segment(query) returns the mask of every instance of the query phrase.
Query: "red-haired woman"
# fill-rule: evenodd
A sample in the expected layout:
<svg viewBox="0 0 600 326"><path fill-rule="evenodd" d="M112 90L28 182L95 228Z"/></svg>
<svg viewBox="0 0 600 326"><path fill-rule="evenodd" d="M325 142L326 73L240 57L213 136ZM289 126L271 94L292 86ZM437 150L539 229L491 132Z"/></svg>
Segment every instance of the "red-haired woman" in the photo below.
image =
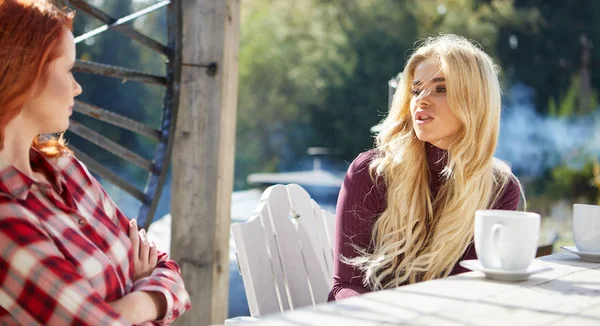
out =
<svg viewBox="0 0 600 326"><path fill-rule="evenodd" d="M63 12L46 0L0 0L0 324L47 325L106 325L170 323L191 306L181 277L179 266L147 241L143 230L138 232L134 219L130 222L119 210L83 164L73 157L61 139L40 140L39 135L60 133L67 129L75 97L83 91L70 73L75 61L75 47L71 30L73 14Z"/></svg>

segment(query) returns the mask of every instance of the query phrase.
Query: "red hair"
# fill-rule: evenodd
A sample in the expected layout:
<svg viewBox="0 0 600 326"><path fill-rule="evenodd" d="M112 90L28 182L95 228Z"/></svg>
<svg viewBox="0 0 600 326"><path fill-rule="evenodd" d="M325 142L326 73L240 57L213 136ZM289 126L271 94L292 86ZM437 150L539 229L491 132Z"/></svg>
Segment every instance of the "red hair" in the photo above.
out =
<svg viewBox="0 0 600 326"><path fill-rule="evenodd" d="M37 91L41 90L47 81L49 64L59 57L60 46L62 29L66 27L71 31L74 13L61 10L49 0L0 0L0 151L4 144L4 130L7 124L18 115L27 102ZM37 135L31 145L49 157L56 157L68 150L62 138L48 138L41 140Z"/></svg>

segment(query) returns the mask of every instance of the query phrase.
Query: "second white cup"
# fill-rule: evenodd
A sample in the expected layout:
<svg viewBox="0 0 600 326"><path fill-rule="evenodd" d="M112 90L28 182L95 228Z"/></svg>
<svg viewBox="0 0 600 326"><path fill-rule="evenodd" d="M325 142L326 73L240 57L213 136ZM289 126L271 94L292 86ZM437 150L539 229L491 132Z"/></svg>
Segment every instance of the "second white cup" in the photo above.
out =
<svg viewBox="0 0 600 326"><path fill-rule="evenodd" d="M594 205L574 204L573 211L573 239L578 250L583 252L600 253L600 206Z"/></svg>

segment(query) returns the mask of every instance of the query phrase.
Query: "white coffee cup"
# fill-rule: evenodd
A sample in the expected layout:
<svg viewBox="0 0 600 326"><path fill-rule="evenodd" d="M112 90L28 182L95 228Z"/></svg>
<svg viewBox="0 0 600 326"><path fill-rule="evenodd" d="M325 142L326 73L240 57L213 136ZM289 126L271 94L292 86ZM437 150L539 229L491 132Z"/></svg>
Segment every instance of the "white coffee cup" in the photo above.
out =
<svg viewBox="0 0 600 326"><path fill-rule="evenodd" d="M573 209L573 239L578 250L584 252L600 252L600 206L594 205L574 204Z"/></svg>
<svg viewBox="0 0 600 326"><path fill-rule="evenodd" d="M475 216L475 229L474 231L476 252L479 260L484 268L511 271L525 271L528 267L535 256L537 250L540 230L540 215L536 213L518 211L496 210L477 210Z"/></svg>

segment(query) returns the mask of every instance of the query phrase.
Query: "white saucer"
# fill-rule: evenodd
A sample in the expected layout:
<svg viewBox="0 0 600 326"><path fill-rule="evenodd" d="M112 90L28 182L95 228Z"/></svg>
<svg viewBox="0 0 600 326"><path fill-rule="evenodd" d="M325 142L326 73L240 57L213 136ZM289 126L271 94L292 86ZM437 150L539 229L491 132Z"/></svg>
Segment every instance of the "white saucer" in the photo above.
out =
<svg viewBox="0 0 600 326"><path fill-rule="evenodd" d="M574 246L561 246L562 249L575 254L579 256L582 260L593 262L600 262L600 253L584 252L580 251Z"/></svg>
<svg viewBox="0 0 600 326"><path fill-rule="evenodd" d="M475 260L464 260L460 262L460 265L464 267L473 271L479 271L484 273L487 278L496 280L505 281L523 281L528 279L531 275L542 272L547 271L553 269L542 262L535 260L534 259L526 271L508 271L496 269L488 269L484 268L478 260L474 259Z"/></svg>

